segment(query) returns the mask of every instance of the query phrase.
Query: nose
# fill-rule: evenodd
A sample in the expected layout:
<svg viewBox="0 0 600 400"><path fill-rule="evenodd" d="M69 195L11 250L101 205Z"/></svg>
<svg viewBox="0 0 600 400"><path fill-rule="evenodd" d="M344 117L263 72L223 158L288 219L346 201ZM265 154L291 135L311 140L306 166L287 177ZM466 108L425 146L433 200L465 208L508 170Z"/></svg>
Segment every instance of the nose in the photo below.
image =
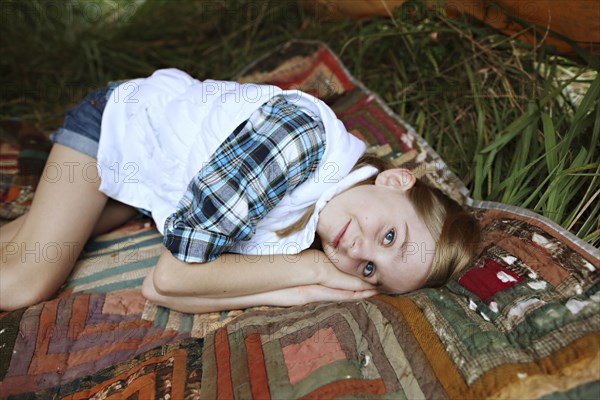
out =
<svg viewBox="0 0 600 400"><path fill-rule="evenodd" d="M352 242L348 250L348 254L351 258L359 260L370 260L372 253L372 243L359 235Z"/></svg>

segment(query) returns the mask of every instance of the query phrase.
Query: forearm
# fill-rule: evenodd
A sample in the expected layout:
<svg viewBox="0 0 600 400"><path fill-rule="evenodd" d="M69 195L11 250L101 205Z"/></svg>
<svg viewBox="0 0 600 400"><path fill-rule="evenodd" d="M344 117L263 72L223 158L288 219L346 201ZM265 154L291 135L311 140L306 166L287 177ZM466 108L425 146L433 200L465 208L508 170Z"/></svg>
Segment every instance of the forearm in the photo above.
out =
<svg viewBox="0 0 600 400"><path fill-rule="evenodd" d="M308 250L296 255L278 255L256 256L229 254L224 254L218 259L209 263L199 264L186 263L179 260L166 250L161 256L156 267L154 278L155 285L159 292L171 296L197 296L219 298L225 297L229 298L267 292L285 288L320 283L320 271L325 263L330 263L324 254L315 250Z"/></svg>
<svg viewBox="0 0 600 400"><path fill-rule="evenodd" d="M145 297L154 303L177 311L189 313L203 313L227 310L244 309L251 307L264 305L277 306L286 306L303 304L304 303L300 296L300 291L296 288L290 288L242 296L214 298L209 297L189 296L171 296L158 293L154 287L153 278L153 271L151 271L144 282L142 290Z"/></svg>
<svg viewBox="0 0 600 400"><path fill-rule="evenodd" d="M143 285L143 293L146 298L157 304L177 311L189 313L203 313L227 310L242 309L257 306L288 306L301 305L317 301L338 301L363 299L378 294L375 290L354 291L334 289L319 285L312 285L293 287L260 293L241 296L216 298L192 296L171 296L160 294L156 291L153 281L153 271L150 271Z"/></svg>
<svg viewBox="0 0 600 400"><path fill-rule="evenodd" d="M196 314L220 311L229 310L244 309L256 306L290 306L289 301L286 300L279 291L275 291L235 297L223 298L213 298L189 296L165 296L157 293L154 297L149 299L154 303L181 312ZM281 289L284 291L289 289Z"/></svg>

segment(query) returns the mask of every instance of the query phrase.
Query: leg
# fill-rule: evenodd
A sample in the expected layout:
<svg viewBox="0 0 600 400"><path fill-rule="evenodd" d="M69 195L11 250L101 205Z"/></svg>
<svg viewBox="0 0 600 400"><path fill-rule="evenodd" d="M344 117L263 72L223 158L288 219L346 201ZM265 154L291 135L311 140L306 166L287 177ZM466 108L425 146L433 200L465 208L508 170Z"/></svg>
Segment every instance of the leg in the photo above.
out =
<svg viewBox="0 0 600 400"><path fill-rule="evenodd" d="M3 243L12 240L22 225L26 218L26 214L24 214L4 225L0 227L0 237Z"/></svg>
<svg viewBox="0 0 600 400"><path fill-rule="evenodd" d="M99 181L97 176L88 176L83 173L83 167L95 163L94 159L84 154L65 146L55 144L51 151L27 217L11 243L2 252L2 266L0 270L0 310L11 310L34 304L51 297L61 285L69 274L84 245L90 236L107 201L107 197L98 191ZM91 166L86 172L92 171Z"/></svg>
<svg viewBox="0 0 600 400"><path fill-rule="evenodd" d="M91 237L95 237L113 230L127 222L137 214L137 210L135 208L112 199L109 199L100 217L92 231Z"/></svg>
<svg viewBox="0 0 600 400"><path fill-rule="evenodd" d="M95 237L102 234L109 232L125 223L135 216L137 212L135 208L109 198L97 222L92 231L91 237ZM26 213L19 217L0 227L0 238L3 250L9 243L13 242L18 231L24 223L28 214Z"/></svg>
<svg viewBox="0 0 600 400"><path fill-rule="evenodd" d="M25 214L0 227L0 252L4 253L5 249L9 242L13 240L16 234L23 224L26 218L26 214Z"/></svg>

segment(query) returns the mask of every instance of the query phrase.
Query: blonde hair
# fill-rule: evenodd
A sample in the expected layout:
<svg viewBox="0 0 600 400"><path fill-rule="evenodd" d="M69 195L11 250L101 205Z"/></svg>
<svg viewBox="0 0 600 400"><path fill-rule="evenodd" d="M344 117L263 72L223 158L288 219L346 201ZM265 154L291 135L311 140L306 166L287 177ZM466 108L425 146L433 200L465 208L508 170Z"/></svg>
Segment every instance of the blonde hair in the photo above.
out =
<svg viewBox="0 0 600 400"><path fill-rule="evenodd" d="M438 189L427 185L418 178L413 186L407 191L407 195L416 212L418 217L422 220L437 244L435 250L431 269L424 285L426 287L434 287L442 285L450 279L455 277L461 273L475 255L480 238L480 228L475 218L463 209L460 205ZM395 167L388 161L370 154L365 154L357 162L354 169L370 164L381 172ZM310 219L314 211L314 206L310 206L300 219L288 227L275 232L282 238L303 229ZM376 176L375 176L358 183L354 186L375 184Z"/></svg>
<svg viewBox="0 0 600 400"><path fill-rule="evenodd" d="M480 238L480 228L477 220L457 203L438 189L429 186L417 179L414 186L408 192L408 196L418 216L425 224L436 243L436 247L431 269L424 286L429 287L434 287L442 285L450 279L458 276L469 264L471 260L475 255Z"/></svg>

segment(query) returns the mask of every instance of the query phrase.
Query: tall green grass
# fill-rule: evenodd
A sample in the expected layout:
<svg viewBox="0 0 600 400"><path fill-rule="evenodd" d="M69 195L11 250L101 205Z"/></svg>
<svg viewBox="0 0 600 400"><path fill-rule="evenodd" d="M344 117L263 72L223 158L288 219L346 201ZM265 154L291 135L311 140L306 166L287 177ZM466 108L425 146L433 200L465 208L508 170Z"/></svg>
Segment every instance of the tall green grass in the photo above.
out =
<svg viewBox="0 0 600 400"><path fill-rule="evenodd" d="M594 246L600 245L600 176L598 149L600 122L598 58L578 48L578 59L557 58L547 47L524 44L469 19L449 19L440 10L428 11L421 1L409 1L403 8L394 10L394 17L330 21L321 19L319 14L299 6L295 0L272 1L100 0L53 2L42 0L4 0L2 4L0 76L1 83L0 118L18 118L31 121L48 133L60 125L64 110L82 97L88 90L112 80L146 75L158 68L179 67L200 78L227 79L257 57L291 38L321 39L330 45L354 75L379 94L401 117L413 125L466 184L475 199L494 200L528 208L547 216ZM580 98L576 101L569 91L579 86Z"/></svg>

